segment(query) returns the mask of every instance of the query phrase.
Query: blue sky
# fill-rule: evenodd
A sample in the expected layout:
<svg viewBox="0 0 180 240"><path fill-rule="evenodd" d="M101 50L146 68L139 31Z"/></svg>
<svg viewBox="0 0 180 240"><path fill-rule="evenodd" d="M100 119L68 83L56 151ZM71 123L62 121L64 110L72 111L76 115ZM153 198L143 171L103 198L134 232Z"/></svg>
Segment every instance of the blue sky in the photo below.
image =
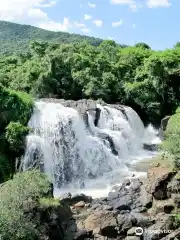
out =
<svg viewBox="0 0 180 240"><path fill-rule="evenodd" d="M124 44L132 45L138 42L146 42L154 49L163 49L172 47L176 42L180 40L180 0L52 0L4 0L0 7L0 19L20 23L29 24L51 30L72 32L107 39L113 39L117 42Z"/></svg>

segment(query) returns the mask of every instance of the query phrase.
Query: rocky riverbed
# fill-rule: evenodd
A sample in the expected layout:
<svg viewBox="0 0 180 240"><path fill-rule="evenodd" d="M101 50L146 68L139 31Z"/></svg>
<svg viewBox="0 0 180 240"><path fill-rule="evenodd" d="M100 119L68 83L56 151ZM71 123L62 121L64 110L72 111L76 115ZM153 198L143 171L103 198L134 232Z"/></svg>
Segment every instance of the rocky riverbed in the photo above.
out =
<svg viewBox="0 0 180 240"><path fill-rule="evenodd" d="M180 239L180 222L178 213L180 213L180 177L178 173L167 168L159 167L155 167L148 170L147 179L146 184L136 177L124 180L121 186L114 187L107 197L92 199L92 197L81 194L73 196L69 193L61 197L61 204L67 205L71 208L72 216L66 223L66 235L65 239L74 239L78 240L83 239L115 239L136 240L140 239L149 240L160 240Z"/></svg>

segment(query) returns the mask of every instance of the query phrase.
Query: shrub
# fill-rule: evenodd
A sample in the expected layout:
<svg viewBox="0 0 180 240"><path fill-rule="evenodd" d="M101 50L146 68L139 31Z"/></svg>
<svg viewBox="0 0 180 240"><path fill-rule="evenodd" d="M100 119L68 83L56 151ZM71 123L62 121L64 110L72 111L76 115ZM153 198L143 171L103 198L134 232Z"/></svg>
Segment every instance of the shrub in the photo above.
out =
<svg viewBox="0 0 180 240"><path fill-rule="evenodd" d="M178 168L180 168L180 116L179 109L175 112L177 113L173 115L168 122L167 128L165 132L165 139L162 144L162 146L161 146L164 151L166 151L174 156L175 162L175 166Z"/></svg>
<svg viewBox="0 0 180 240"><path fill-rule="evenodd" d="M37 171L29 171L21 173L16 174L13 180L10 180L1 186L0 193L0 235L3 240L19 240L24 239L29 240L40 239L41 235L38 227L39 223L37 211L39 199L45 197L52 197L52 191L51 186L47 179L46 179L45 175L36 170Z"/></svg>
<svg viewBox="0 0 180 240"><path fill-rule="evenodd" d="M5 136L8 143L9 143L9 147L11 151L15 152L19 152L19 151L24 149L24 143L25 137L28 133L30 129L28 127L24 126L19 122L10 122L6 128L6 132Z"/></svg>

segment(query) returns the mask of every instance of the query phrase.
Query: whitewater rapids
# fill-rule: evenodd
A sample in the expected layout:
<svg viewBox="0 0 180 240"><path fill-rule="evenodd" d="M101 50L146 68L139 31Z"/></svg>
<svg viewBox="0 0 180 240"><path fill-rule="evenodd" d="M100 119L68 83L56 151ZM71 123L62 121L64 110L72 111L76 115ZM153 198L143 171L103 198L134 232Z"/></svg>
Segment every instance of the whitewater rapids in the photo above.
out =
<svg viewBox="0 0 180 240"><path fill-rule="evenodd" d="M65 107L61 104L57 103L37 101L34 112L29 122L29 127L34 130L27 136L26 143L26 150L21 162L22 162L21 168L24 170L35 168L39 168L46 173L50 181L52 181L55 187L55 196L64 192L81 192L97 196L106 195L112 185L118 183L125 177L133 175L128 166L134 162L151 158L157 153L144 150L143 144L156 144L161 143L157 132L150 124L146 129L139 116L132 108L123 106L123 111L109 106L103 106L99 104L96 106L100 113L97 124L95 124L95 117L92 111L87 111L87 122L85 122L83 116L74 108Z"/></svg>

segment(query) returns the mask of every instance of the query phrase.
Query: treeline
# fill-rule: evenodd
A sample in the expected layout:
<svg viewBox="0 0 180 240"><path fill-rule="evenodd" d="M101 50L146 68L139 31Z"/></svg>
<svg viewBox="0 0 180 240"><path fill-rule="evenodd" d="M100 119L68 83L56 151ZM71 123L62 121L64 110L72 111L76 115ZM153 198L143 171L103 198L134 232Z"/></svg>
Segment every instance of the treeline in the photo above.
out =
<svg viewBox="0 0 180 240"><path fill-rule="evenodd" d="M38 97L53 97L76 100L83 98L102 99L109 103L113 103L118 102L132 106L140 115L144 121L158 123L162 117L173 113L179 104L180 98L180 48L178 43L174 48L163 51L154 51L146 44L140 43L132 47L121 47L113 41L107 40L102 42L99 46L92 46L86 42L66 44L52 44L45 42L31 42L30 47L30 52L19 56L1 57L0 62L0 83L5 87L20 91L24 91Z"/></svg>

